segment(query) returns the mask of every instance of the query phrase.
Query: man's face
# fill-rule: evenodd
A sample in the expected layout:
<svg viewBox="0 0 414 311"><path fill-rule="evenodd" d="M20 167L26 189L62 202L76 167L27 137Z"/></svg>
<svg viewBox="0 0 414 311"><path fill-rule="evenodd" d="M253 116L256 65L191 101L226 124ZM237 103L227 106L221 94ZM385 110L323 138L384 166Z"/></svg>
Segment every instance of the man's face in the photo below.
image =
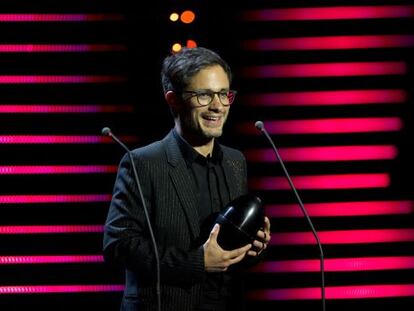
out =
<svg viewBox="0 0 414 311"><path fill-rule="evenodd" d="M220 101L218 94L214 95L212 102L208 105L204 106L200 106L194 93L183 93L184 102L184 106L179 112L179 120L183 134L188 134L198 139L209 141L214 138L218 137L222 135L223 126L227 118L229 111L229 106L224 106ZM229 90L229 81L227 75L221 66L215 65L204 69L197 73L191 80L191 81L184 91L195 92L225 92Z"/></svg>

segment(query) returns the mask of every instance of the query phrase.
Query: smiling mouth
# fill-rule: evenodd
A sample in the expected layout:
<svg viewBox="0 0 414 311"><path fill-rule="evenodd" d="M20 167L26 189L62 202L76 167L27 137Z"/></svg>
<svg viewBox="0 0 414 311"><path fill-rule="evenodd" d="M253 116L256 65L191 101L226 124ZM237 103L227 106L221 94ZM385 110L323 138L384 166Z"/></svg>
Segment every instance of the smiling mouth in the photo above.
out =
<svg viewBox="0 0 414 311"><path fill-rule="evenodd" d="M222 116L214 116L204 115L203 117L202 115L203 122L205 126L210 127L221 127L222 125L222 120L223 120Z"/></svg>
<svg viewBox="0 0 414 311"><path fill-rule="evenodd" d="M203 120L204 119L208 121L211 121L216 122L214 121L218 121L222 118L219 116L203 116Z"/></svg>

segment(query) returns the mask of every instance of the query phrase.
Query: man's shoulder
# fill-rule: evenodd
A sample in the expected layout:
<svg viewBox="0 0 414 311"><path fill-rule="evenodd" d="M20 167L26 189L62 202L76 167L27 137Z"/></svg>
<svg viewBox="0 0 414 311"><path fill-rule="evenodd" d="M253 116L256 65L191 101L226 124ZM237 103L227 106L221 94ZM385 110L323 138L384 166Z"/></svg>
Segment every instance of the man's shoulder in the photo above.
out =
<svg viewBox="0 0 414 311"><path fill-rule="evenodd" d="M164 153L163 150L163 142L164 141L160 140L151 143L147 145L137 148L131 151L134 158L147 159L154 159L162 157Z"/></svg>
<svg viewBox="0 0 414 311"><path fill-rule="evenodd" d="M240 150L224 145L220 144L220 146L222 150L225 157L231 158L235 160L244 160L245 158L243 154Z"/></svg>
<svg viewBox="0 0 414 311"><path fill-rule="evenodd" d="M174 139L171 130L165 137L160 140L156 141L135 149L131 151L134 158L137 159L137 158L144 161L146 160L153 161L158 160L163 161L167 158L166 151L168 146L174 143Z"/></svg>

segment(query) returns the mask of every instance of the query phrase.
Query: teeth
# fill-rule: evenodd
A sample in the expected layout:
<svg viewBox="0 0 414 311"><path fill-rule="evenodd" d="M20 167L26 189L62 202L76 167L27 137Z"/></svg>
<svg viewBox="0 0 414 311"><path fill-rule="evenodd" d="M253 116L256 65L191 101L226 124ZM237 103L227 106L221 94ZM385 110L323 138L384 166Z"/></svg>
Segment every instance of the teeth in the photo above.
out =
<svg viewBox="0 0 414 311"><path fill-rule="evenodd" d="M216 121L220 118L219 117L205 116L205 118L209 120Z"/></svg>

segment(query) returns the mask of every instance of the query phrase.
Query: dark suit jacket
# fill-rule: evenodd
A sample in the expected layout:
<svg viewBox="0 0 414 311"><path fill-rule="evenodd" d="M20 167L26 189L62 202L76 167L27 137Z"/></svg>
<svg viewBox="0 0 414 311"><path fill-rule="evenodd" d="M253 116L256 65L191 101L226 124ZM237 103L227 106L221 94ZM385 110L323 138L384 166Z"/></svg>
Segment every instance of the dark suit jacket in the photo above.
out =
<svg viewBox="0 0 414 311"><path fill-rule="evenodd" d="M197 240L200 234L199 220L196 197L196 187L172 132L163 139L132 152L157 242L161 265L161 289L163 310L194 310L201 296L201 286L205 277L203 248ZM126 154L120 164L104 232L104 254L106 259L120 262L126 269L126 285L121 310L155 310L156 300L154 287L156 279L154 252L149 235L144 213L132 172L129 159ZM223 152L223 166L231 200L247 192L246 161L241 152L221 145Z"/></svg>

